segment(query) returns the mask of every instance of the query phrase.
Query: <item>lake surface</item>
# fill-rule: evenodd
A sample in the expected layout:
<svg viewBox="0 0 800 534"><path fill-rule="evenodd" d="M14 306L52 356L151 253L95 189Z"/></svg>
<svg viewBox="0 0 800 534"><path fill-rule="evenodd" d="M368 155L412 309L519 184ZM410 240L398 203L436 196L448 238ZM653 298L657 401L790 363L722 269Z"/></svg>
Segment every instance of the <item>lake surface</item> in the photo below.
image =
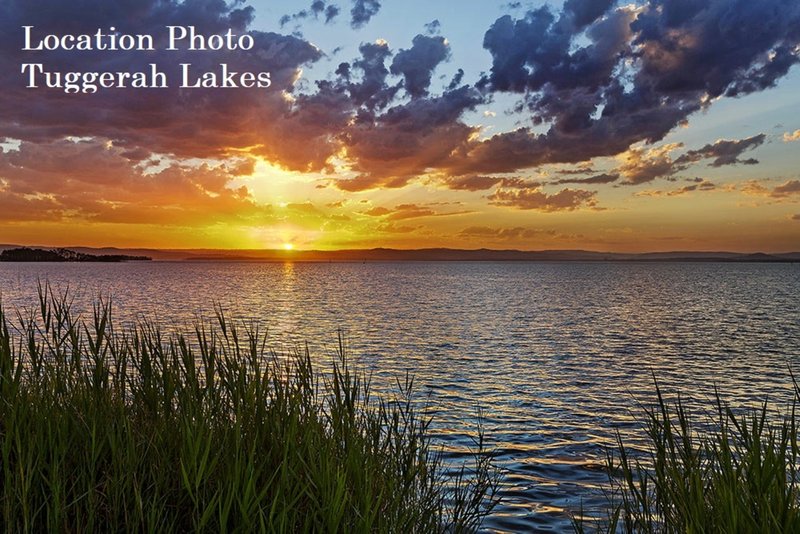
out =
<svg viewBox="0 0 800 534"><path fill-rule="evenodd" d="M114 264L0 264L0 293L5 308L35 306L36 280L48 280L56 290L69 289L79 308L89 306L98 295L112 295L116 319L153 318L172 327L211 317L216 302L232 316L257 320L266 327L278 348L308 342L314 357L326 362L334 352L341 329L357 362L372 371L377 388L388 388L408 370L416 377L418 395L429 398L435 411L436 437L454 458L471 444L477 410L482 409L488 442L498 450L497 462L505 471L502 491L504 502L484 526L499 531L568 531L571 511L604 509L605 447L613 445L617 429L634 444L641 438L638 403L653 399L653 373L669 394L680 391L698 406L706 406L716 384L726 400L744 407L769 397L779 403L791 399L790 365L796 370L800 359L800 264L629 263L364 263L268 264L246 263L150 263Z"/></svg>

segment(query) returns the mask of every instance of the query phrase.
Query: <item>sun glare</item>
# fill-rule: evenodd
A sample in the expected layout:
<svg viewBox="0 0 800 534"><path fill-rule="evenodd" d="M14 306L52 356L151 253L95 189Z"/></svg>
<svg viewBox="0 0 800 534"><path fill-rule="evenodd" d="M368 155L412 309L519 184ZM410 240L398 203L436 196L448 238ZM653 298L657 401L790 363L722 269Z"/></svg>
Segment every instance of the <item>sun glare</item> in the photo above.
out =
<svg viewBox="0 0 800 534"><path fill-rule="evenodd" d="M294 245L291 243L284 243L283 246L284 250L290 251L294 249Z"/></svg>

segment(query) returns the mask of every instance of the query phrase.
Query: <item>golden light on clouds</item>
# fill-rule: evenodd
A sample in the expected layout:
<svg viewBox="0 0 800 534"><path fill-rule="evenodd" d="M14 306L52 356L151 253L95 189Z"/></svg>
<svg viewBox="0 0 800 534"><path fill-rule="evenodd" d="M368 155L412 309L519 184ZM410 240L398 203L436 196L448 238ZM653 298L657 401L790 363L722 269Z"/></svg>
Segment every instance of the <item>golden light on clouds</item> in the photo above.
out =
<svg viewBox="0 0 800 534"><path fill-rule="evenodd" d="M417 20L414 25L368 26L370 14L353 25L317 24L319 13L299 12L276 25L263 11L246 21L231 3L216 2L195 21L201 34L241 19L242 29L259 36L251 54L218 53L213 59L243 70L271 70L270 90L126 91L75 95L68 106L57 92L21 90L12 76L0 82L0 241L37 244L295 249L386 248L581 248L622 251L673 248L791 249L800 241L800 207L796 147L800 137L797 88L795 12L755 3L752 12L730 11L724 30L774 22L774 35L738 30L723 40L715 18L691 11L669 24L661 1L622 5L607 1L566 27L556 21L574 18L576 1L535 10L497 13L487 4L481 19ZM145 30L163 29L164 13L178 14L186 3L164 0L158 10L127 6L119 12ZM145 59L168 66L198 60L197 55L155 51L147 57L119 56L128 65ZM31 2L19 4L8 27L43 13ZM77 71L96 67L88 56L73 56ZM18 50L7 50L7 61L28 61Z"/></svg>

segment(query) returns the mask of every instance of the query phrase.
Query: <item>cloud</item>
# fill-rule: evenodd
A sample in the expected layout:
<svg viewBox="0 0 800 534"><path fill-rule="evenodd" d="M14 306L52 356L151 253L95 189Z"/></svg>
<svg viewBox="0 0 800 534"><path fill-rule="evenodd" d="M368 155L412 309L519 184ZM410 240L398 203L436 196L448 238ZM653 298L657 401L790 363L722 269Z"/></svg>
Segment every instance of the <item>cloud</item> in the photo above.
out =
<svg viewBox="0 0 800 534"><path fill-rule="evenodd" d="M718 188L713 182L700 179L700 181L674 190L664 191L641 191L636 193L635 196L650 197L670 197L681 196L698 191L712 191Z"/></svg>
<svg viewBox="0 0 800 534"><path fill-rule="evenodd" d="M788 132L783 134L783 138L784 142L791 142L795 141L800 140L800 129L799 129L792 132Z"/></svg>
<svg viewBox="0 0 800 534"><path fill-rule="evenodd" d="M752 196L771 197L780 201L785 199L787 200L796 195L800 194L800 180L792 179L772 188L764 185L761 181L753 180L749 180L742 183L738 189L744 194Z"/></svg>
<svg viewBox="0 0 800 534"><path fill-rule="evenodd" d="M778 198L787 197L793 195L800 194L800 180L790 180L774 188L772 192L772 196Z"/></svg>
<svg viewBox="0 0 800 534"><path fill-rule="evenodd" d="M124 149L96 140L68 141L59 140L45 143L22 142L17 150L0 152L0 173L4 186L0 191L0 220L17 222L38 221L69 221L78 220L112 223L141 223L184 226L206 225L222 222L261 222L274 220L270 206L260 206L253 200L246 187L232 187L232 182L242 170L234 166L201 164L197 165L169 164L159 170L150 169L125 158Z"/></svg>
<svg viewBox="0 0 800 534"><path fill-rule="evenodd" d="M108 2L104 0L86 0L77 7L59 0L43 0L39 2L4 2L0 7L0 136L32 142L51 142L67 136L104 138L130 151L171 154L181 158L218 158L248 152L297 170L321 170L336 148L328 143L330 131L315 139L295 117L290 98L302 66L322 58L320 49L298 37L248 30L255 11L236 2L180 2L173 0L154 2ZM157 63L173 83L165 90L107 90L92 94L66 95L58 89L27 89L19 72L20 63L38 61L59 72L110 71L145 71L150 63ZM20 51L21 25L33 25L37 35L71 33L91 33L117 24L124 20L126 33L150 34L160 39L154 52L82 52L46 51L33 53ZM232 71L271 72L272 87L267 90L238 88L234 99L227 90L180 90L179 63L191 63L193 72L218 71L222 62ZM195 25L197 33L210 34L231 30L237 34L248 33L256 43L251 51L165 51L166 25ZM297 151L300 140L316 150Z"/></svg>
<svg viewBox="0 0 800 534"><path fill-rule="evenodd" d="M537 187L525 189L499 189L488 197L490 204L497 206L510 207L522 210L534 210L546 212L573 211L583 207L595 207L597 203L596 192L572 189L564 189L556 193L549 194Z"/></svg>
<svg viewBox="0 0 800 534"><path fill-rule="evenodd" d="M441 215L450 215L448 214L437 214L437 212L428 207L415 204L405 204L396 206L392 213L388 215L387 220L395 221Z"/></svg>
<svg viewBox="0 0 800 534"><path fill-rule="evenodd" d="M800 58L794 51L800 42L800 5L786 0L749 2L745 5L732 0L678 1L650 1L643 5L611 7L609 2L568 2L559 15L544 7L528 11L522 18L501 17L487 30L483 44L493 57L491 71L478 85L493 93L521 94L520 112L529 111L533 124L548 127L544 134L526 127L473 142L447 165L453 173L478 173L512 172L549 163L576 163L596 157L618 155L637 143L655 143L719 96L739 96L773 87Z"/></svg>
<svg viewBox="0 0 800 534"><path fill-rule="evenodd" d="M593 168L588 163L577 168L569 169L560 169L556 171L555 170L556 174L565 175L582 175L595 173L600 172Z"/></svg>
<svg viewBox="0 0 800 534"><path fill-rule="evenodd" d="M438 35L441 29L441 25L440 20L436 19L424 25L426 32L430 35Z"/></svg>
<svg viewBox="0 0 800 534"><path fill-rule="evenodd" d="M722 95L737 96L770 88L799 59L793 51L798 39L797 25L800 15L796 3L784 1L758 1L742 3L725 0L713 0L704 2L651 2L650 7L638 16L632 28L639 33L635 43L642 48L643 67L638 76L640 81L654 84L655 91L670 95L686 92L704 92L713 98Z"/></svg>
<svg viewBox="0 0 800 534"><path fill-rule="evenodd" d="M616 173L603 173L585 178L573 178L561 179L551 182L553 185L570 184L607 184L615 182L620 179L620 174Z"/></svg>
<svg viewBox="0 0 800 534"><path fill-rule="evenodd" d="M413 232L419 229L421 227L417 226L400 225L393 223L382 223L375 227L378 232L394 234L401 234Z"/></svg>
<svg viewBox="0 0 800 534"><path fill-rule="evenodd" d="M442 183L447 189L466 191L481 191L490 189L498 185L505 188L523 188L538 187L542 185L540 182L534 182L518 178L498 177L478 175L470 175L461 177L447 178L443 179Z"/></svg>
<svg viewBox="0 0 800 534"><path fill-rule="evenodd" d="M675 164L693 163L705 159L714 159L709 165L713 167L719 167L724 165L745 164L756 164L759 162L753 159L741 160L738 157L744 152L759 146L764 142L766 135L762 133L745 139L737 140L719 140L712 144L708 144L698 150L691 150L677 159Z"/></svg>
<svg viewBox="0 0 800 534"><path fill-rule="evenodd" d="M791 217L791 219L796 221L800 221L800 214L796 214Z"/></svg>
<svg viewBox="0 0 800 534"><path fill-rule="evenodd" d="M483 226L472 226L462 230L459 235L463 237L474 238L502 240L509 240L530 239L545 236L553 237L559 234L555 231L521 227L498 228Z"/></svg>
<svg viewBox="0 0 800 534"><path fill-rule="evenodd" d="M477 175L470 175L444 180L444 184L448 189L467 191L480 191L490 189L501 182L504 178L491 176Z"/></svg>
<svg viewBox="0 0 800 534"><path fill-rule="evenodd" d="M371 209L364 212L363 213L370 216L377 217L386 215L392 213L391 209L384 207L376 207Z"/></svg>
<svg viewBox="0 0 800 534"><path fill-rule="evenodd" d="M616 0L567 0L564 5L564 12L570 16L573 23L577 28L582 28L590 24L606 13Z"/></svg>
<svg viewBox="0 0 800 534"><path fill-rule="evenodd" d="M385 41L378 41L374 43L363 43L359 48L362 57L353 62L352 68L362 73L360 81L351 82L353 75L350 65L345 63L341 64L338 71L343 81L350 82L346 85L352 104L356 107L365 106L369 111L385 108L395 95L398 89L387 86L386 81L389 71L384 62L393 54Z"/></svg>
<svg viewBox="0 0 800 534"><path fill-rule="evenodd" d="M314 0L308 9L304 9L291 15L285 15L281 17L279 22L282 29L291 22L298 22L311 17L318 19L322 16L324 16L326 24L331 23L340 12L339 6L332 4L328 4L323 0Z"/></svg>
<svg viewBox="0 0 800 534"><path fill-rule="evenodd" d="M765 186L757 180L747 180L738 186L738 189L743 193L750 196L770 196L771 192L769 188Z"/></svg>
<svg viewBox="0 0 800 534"><path fill-rule="evenodd" d="M401 74L404 78L404 86L408 94L413 98L417 98L427 95L434 68L449 57L449 46L444 38L439 36L433 36L417 35L413 40L411 49L399 51L395 56L390 69L393 74Z"/></svg>
<svg viewBox="0 0 800 534"><path fill-rule="evenodd" d="M325 9L325 24L330 23L338 16L340 12L340 8L337 6L332 4L328 4Z"/></svg>
<svg viewBox="0 0 800 534"><path fill-rule="evenodd" d="M692 164L708 159L712 159L710 166L717 167L726 165L743 164L749 165L759 163L752 158L744 160L738 158L744 152L762 145L766 137L765 134L759 134L751 137L739 140L719 140L712 144L708 144L697 150L690 150L673 160L670 153L684 146L680 143L667 144L652 148L636 147L629 150L620 156L621 164L616 171L624 178L623 183L627 185L638 185L662 178L669 179L677 173L687 169Z"/></svg>
<svg viewBox="0 0 800 534"><path fill-rule="evenodd" d="M373 208L361 213L373 217L381 217L388 221L396 221L426 217L440 217L466 214L471 212L466 211L446 212L439 212L434 209L435 205L424 205L411 203L397 205L393 208L389 208L381 206Z"/></svg>
<svg viewBox="0 0 800 534"><path fill-rule="evenodd" d="M674 175L685 167L672 160L669 154L684 145L677 143L673 143L650 149L638 148L633 148L620 157L622 162L617 170L624 178L623 183L627 185L637 185L653 181L658 178L667 177Z"/></svg>
<svg viewBox="0 0 800 534"><path fill-rule="evenodd" d="M386 188L403 187L415 178L439 166L455 151L465 144L478 129L462 124L458 119L465 110L474 108L483 101L483 96L472 88L465 86L436 97L417 99L391 108L381 115L365 114L344 132L344 143L352 160L352 169L360 175L353 179L337 180L335 186L347 191L358 191L382 187Z"/></svg>
<svg viewBox="0 0 800 534"><path fill-rule="evenodd" d="M364 26L381 10L381 3L377 0L353 0L353 6L351 10L351 25L355 30Z"/></svg>
<svg viewBox="0 0 800 534"><path fill-rule="evenodd" d="M68 6L61 0L0 2L0 137L48 146L68 136L96 138L110 143L133 162L164 155L175 161L201 158L219 161L246 155L298 172L341 172L351 178L331 180L344 191L402 187L420 178L443 177L444 187L477 191L486 184L498 189L496 202L511 202L508 194L526 195L491 177L551 164L580 164L597 157L626 155L621 168L563 184L643 183L677 174L687 165L708 159L712 166L755 163L740 156L765 142L763 137L718 142L688 152L676 160L655 143L718 98L744 95L773 86L798 60L800 5L790 0L756 0L745 4L732 0L659 0L622 5L609 0L568 0L559 12L547 6L501 17L490 23L482 41L492 60L488 73L471 83L460 68L444 90L433 87L435 71L449 56L449 47L436 24L395 54L384 40L360 45L358 58L339 64L335 74L312 83L301 78L302 68L326 57L324 52L301 37L251 30L255 12L241 2L168 0L137 2L84 1ZM199 34L233 31L252 35L257 45L249 52L41 53L36 58L63 71L138 70L155 61L167 69L182 62L192 63L197 71L215 70L221 62L238 71L271 71L273 86L267 90L215 91L211 90L107 91L92 95L65 95L58 91L25 89L20 81L19 64L31 58L19 50L20 26L32 25L41 33L63 33L67 19L72 33L88 33L126 21L125 32L163 35L165 24L195 25ZM485 130L465 122L464 116L484 104L515 100L522 127L485 137ZM378 0L353 0L350 25L361 28L382 9ZM306 17L333 18L339 7L324 0L314 0L304 11Z"/></svg>

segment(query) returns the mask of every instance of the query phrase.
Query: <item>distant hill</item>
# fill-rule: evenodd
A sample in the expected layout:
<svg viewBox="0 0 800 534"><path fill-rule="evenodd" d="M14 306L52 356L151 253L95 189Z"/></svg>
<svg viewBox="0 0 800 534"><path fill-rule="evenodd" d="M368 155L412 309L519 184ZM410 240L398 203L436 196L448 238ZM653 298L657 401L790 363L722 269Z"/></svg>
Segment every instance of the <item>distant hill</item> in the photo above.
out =
<svg viewBox="0 0 800 534"><path fill-rule="evenodd" d="M3 250L0 254L0 261L5 262L114 262L137 261L148 261L152 259L146 256L114 255L95 255L83 253L68 249L61 248L57 249L38 249L23 247Z"/></svg>
<svg viewBox="0 0 800 534"><path fill-rule="evenodd" d="M483 249L468 250L441 248L417 249L411 250L380 248L325 251L315 250L240 250L196 249L174 250L71 247L67 249L52 249L40 247L46 251L67 251L72 254L88 256L92 258L123 258L117 260L75 259L47 260L43 261L127 261L153 259L159 261L229 261L274 262L292 261L309 262L428 261L500 261L585 262L800 262L800 252L767 254L761 253L742 253L719 251L679 251L644 253L622 253L579 250L550 250L534 251ZM0 245L0 250L18 248L14 245Z"/></svg>

